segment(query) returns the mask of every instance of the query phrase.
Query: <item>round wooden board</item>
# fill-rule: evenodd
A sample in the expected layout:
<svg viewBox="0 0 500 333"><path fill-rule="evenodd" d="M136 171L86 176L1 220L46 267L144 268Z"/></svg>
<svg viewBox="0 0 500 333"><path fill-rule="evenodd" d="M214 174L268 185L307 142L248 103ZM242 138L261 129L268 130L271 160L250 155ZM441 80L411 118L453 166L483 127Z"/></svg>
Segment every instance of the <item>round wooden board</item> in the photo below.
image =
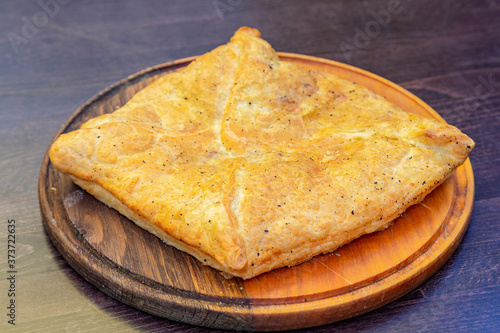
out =
<svg viewBox="0 0 500 333"><path fill-rule="evenodd" d="M298 266L279 269L245 281L237 278L226 280L215 270L202 265L192 257L169 246L97 200L72 183L70 179L54 169L46 153L42 164L39 181L40 204L45 226L52 241L71 266L91 283L112 297L139 309L156 315L191 324L228 329L249 330L279 330L303 328L330 323L362 314L391 302L421 284L441 267L458 245L468 225L473 204L474 190L473 172L469 160L419 204L410 208L386 230L364 236L332 253L318 256ZM280 53L280 58L308 67L332 73L365 86L407 111L444 121L435 111L408 91L380 77L357 68L332 61L307 56ZM98 94L74 113L55 136L74 130L90 118L113 111L128 101L133 95L160 75L186 67L195 57L157 66L128 77Z"/></svg>

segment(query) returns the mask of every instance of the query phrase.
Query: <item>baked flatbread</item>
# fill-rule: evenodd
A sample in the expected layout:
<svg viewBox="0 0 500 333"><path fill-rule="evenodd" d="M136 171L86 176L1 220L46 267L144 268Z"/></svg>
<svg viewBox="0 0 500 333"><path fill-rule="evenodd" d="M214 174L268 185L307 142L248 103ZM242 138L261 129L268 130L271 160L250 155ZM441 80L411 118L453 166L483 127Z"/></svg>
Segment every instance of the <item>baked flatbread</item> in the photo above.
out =
<svg viewBox="0 0 500 333"><path fill-rule="evenodd" d="M419 202L467 158L475 143L455 127L405 112L369 90L331 74L310 70L279 59L275 52L256 30L244 27L238 30L228 43L200 57L183 70L163 76L137 94L118 111L91 119L74 132L61 135L51 148L50 157L54 166L95 197L170 244L228 275L247 279L276 268L295 265L322 253L330 252L364 234L384 229L410 206Z"/></svg>

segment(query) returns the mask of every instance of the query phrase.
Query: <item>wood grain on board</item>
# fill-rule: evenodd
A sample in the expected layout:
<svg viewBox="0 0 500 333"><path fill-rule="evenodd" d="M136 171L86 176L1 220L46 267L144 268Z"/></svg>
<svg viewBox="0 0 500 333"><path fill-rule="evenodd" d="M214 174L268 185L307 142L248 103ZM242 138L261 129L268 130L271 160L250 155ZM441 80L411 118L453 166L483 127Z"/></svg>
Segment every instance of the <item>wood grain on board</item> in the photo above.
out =
<svg viewBox="0 0 500 333"><path fill-rule="evenodd" d="M155 315L191 324L228 329L261 330L277 330L301 328L321 325L349 318L377 308L402 296L422 283L444 264L463 237L471 215L474 193L474 178L469 160L459 168L440 186L427 196L423 202L410 208L386 230L364 236L334 252L318 256L298 266L275 270L245 281L235 278L227 280L215 270L200 263L190 256L162 243L159 239L95 199L54 169L46 155L43 162L39 180L40 202L46 228L50 237L63 256L78 273L105 293L136 308ZM404 89L378 76L351 66L323 59L281 52L282 60L295 62L307 67L333 73L367 87L386 98L404 110L444 121L432 108ZM151 68L130 76L98 94L73 114L55 136L76 129L87 120L104 113L112 112L158 76L185 66L195 58L187 58Z"/></svg>

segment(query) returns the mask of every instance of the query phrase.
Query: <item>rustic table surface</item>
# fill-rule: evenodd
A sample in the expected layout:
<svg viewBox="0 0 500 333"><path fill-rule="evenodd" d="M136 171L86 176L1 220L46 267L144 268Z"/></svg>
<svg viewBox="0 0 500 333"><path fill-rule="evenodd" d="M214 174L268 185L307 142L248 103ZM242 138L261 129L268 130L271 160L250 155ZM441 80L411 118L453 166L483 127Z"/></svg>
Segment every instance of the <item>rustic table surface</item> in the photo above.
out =
<svg viewBox="0 0 500 333"><path fill-rule="evenodd" d="M167 332L208 332L213 330L175 322L150 315L123 304L104 294L79 276L65 261L52 244L43 227L38 200L38 175L42 159L53 136L65 121L81 104L112 83L150 66L206 52L225 42L239 26L257 27L276 50L316 56L351 64L382 76L404 87L425 101L445 118L447 122L458 127L476 141L476 147L470 156L475 177L476 191L474 208L468 230L457 250L440 270L426 282L400 299L372 312L339 323L303 330L310 332L351 331L386 332L500 331L500 60L500 2L495 0L483 1L422 1L400 0L360 2L348 1L263 1L237 0L179 1L119 1L21 0L0 3L0 215L1 219L0 240L0 331L45 332L117 332L140 331ZM9 253L8 237L13 234L16 242Z"/></svg>

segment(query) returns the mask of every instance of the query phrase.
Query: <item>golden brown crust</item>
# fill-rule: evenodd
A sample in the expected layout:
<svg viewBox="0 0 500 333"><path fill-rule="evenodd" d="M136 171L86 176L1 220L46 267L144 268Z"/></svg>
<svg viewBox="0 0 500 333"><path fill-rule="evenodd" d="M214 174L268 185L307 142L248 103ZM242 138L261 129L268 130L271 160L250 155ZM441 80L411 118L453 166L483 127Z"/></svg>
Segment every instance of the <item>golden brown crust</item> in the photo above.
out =
<svg viewBox="0 0 500 333"><path fill-rule="evenodd" d="M78 130L61 136L51 148L50 157L55 167L73 178L76 183L93 195L168 243L196 257L202 262L228 274L246 279L279 267L295 265L321 253L332 251L360 236L386 227L409 206L420 201L464 161L474 145L473 141L454 127L404 112L367 89L329 74L310 70L280 60L270 45L259 37L256 29L240 28L228 43L200 57L181 72L165 75L137 94L118 111L89 120Z"/></svg>

